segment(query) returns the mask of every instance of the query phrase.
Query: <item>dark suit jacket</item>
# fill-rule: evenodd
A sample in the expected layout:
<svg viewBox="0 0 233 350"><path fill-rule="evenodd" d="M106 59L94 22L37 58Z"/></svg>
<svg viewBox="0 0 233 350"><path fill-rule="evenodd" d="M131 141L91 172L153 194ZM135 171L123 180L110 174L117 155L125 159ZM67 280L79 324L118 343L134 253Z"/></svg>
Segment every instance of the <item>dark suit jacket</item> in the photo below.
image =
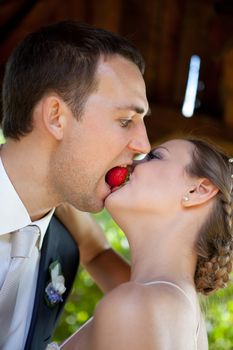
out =
<svg viewBox="0 0 233 350"><path fill-rule="evenodd" d="M53 216L43 241L37 284L34 307L32 317L31 323L26 343L24 350L44 350L51 339L54 330L67 298L71 290L74 279L75 278L79 263L79 252L76 244L73 239L65 228L57 218ZM45 288L50 280L49 265L56 260L60 261L62 273L65 278L66 291L63 295L63 302L58 304L54 307L47 306L45 299Z"/></svg>

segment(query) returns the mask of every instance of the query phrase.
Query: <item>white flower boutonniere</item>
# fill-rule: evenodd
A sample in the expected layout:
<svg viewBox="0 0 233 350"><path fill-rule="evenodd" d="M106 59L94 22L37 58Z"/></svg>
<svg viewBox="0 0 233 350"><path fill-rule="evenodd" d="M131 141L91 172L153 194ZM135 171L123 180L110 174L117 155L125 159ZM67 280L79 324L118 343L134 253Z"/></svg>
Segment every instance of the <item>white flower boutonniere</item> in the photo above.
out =
<svg viewBox="0 0 233 350"><path fill-rule="evenodd" d="M63 301L62 294L64 294L65 290L66 290L65 283L65 279L61 271L61 264L56 260L49 265L49 268L51 280L46 287L45 292L45 298L48 305L48 306L52 307L59 303Z"/></svg>
<svg viewBox="0 0 233 350"><path fill-rule="evenodd" d="M46 348L46 350L60 350L60 348L58 344L54 342L49 344L48 344Z"/></svg>

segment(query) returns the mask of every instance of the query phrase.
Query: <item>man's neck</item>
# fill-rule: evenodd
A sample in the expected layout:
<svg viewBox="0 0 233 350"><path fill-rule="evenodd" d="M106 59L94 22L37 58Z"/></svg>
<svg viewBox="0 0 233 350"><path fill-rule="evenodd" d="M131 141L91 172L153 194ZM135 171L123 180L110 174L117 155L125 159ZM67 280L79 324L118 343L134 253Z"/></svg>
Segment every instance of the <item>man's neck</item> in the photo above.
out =
<svg viewBox="0 0 233 350"><path fill-rule="evenodd" d="M48 184L47 167L42 155L34 149L27 145L27 142L15 141L11 140L1 147L1 158L6 172L17 193L27 210L32 221L40 219L50 211L52 207L56 206L56 202L53 200L54 196L52 194Z"/></svg>

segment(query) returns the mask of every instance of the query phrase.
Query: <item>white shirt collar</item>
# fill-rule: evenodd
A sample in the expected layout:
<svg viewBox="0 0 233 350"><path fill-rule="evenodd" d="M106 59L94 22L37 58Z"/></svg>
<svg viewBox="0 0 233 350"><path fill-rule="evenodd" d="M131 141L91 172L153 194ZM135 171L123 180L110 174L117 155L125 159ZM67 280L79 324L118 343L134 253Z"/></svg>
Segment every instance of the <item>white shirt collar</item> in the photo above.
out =
<svg viewBox="0 0 233 350"><path fill-rule="evenodd" d="M6 172L0 157L0 212L1 216L0 229L0 235L11 232L29 225L31 224L39 226L41 233L39 245L39 249L41 246L43 241L44 235L49 224L51 218L54 212L53 208L46 216L39 220L32 222L30 218L29 214L23 203L17 193Z"/></svg>
<svg viewBox="0 0 233 350"><path fill-rule="evenodd" d="M44 236L45 234L50 221L55 209L53 209L55 208L51 209L49 213L45 216L39 220L33 221L32 223L33 225L37 225L40 229L40 235L39 239L38 248L40 251L43 242Z"/></svg>

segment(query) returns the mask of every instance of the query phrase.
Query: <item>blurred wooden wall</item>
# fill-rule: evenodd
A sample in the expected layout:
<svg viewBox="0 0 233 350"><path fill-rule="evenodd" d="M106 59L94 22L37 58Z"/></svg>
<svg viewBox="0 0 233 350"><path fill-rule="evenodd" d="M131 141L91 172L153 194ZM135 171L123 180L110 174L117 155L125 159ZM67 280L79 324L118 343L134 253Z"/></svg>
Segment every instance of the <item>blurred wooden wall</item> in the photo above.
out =
<svg viewBox="0 0 233 350"><path fill-rule="evenodd" d="M27 33L49 23L65 19L80 20L116 32L129 38L141 51L146 61L147 66L145 76L148 97L152 111L152 116L147 118L147 126L149 137L152 143L164 138L190 132L197 134L211 137L233 152L233 0L146 0L142 1L136 0L46 0L37 1L27 0L0 0L0 79L3 75L5 62L13 48ZM198 107L192 118L185 118L180 114L185 92L190 58L194 53L201 57L200 82L203 90L198 91L197 98Z"/></svg>

